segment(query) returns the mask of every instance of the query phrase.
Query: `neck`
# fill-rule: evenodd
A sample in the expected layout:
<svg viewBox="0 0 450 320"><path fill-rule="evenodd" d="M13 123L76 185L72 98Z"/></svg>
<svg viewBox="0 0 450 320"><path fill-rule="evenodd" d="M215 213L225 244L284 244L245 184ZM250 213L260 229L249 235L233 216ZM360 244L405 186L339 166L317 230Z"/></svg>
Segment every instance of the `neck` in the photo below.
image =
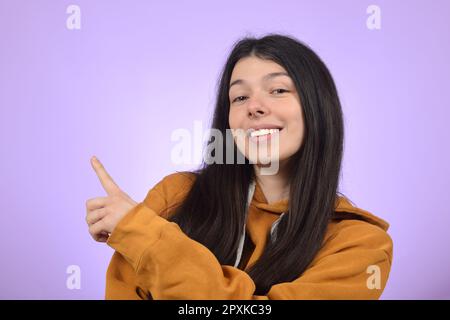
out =
<svg viewBox="0 0 450 320"><path fill-rule="evenodd" d="M262 166L258 164L253 165L255 172L256 179L260 186L269 204L283 200L289 198L289 171L286 162L280 162L279 170L276 174L270 175L262 175L261 170Z"/></svg>

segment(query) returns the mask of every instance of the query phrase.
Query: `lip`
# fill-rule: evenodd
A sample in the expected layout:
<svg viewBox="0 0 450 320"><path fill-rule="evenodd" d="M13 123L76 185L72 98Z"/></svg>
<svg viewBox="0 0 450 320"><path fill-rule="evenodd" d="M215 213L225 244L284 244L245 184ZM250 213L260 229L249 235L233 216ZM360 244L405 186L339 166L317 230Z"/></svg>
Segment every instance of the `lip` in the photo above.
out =
<svg viewBox="0 0 450 320"><path fill-rule="evenodd" d="M250 128L246 131L252 130L251 131L255 130L264 129L280 129L280 131L283 127L279 125L264 123L262 124L260 124L249 127Z"/></svg>
<svg viewBox="0 0 450 320"><path fill-rule="evenodd" d="M249 134L254 131L261 129L278 129L278 135L283 129L284 128L278 125L268 124L259 124L261 125L257 125L253 126L247 130L247 136L250 141L254 143L258 143L264 141L271 141L272 135L273 134L269 134L260 136L253 137Z"/></svg>
<svg viewBox="0 0 450 320"><path fill-rule="evenodd" d="M260 124L252 126L248 129L247 128L246 133L247 137L251 138L251 140L255 141L259 141L266 140L268 137L270 140L270 135L261 136L257 137L252 137L250 136L251 132L261 129L279 129L279 131L280 133L283 129L283 127L278 125L273 124L263 123L264 124Z"/></svg>

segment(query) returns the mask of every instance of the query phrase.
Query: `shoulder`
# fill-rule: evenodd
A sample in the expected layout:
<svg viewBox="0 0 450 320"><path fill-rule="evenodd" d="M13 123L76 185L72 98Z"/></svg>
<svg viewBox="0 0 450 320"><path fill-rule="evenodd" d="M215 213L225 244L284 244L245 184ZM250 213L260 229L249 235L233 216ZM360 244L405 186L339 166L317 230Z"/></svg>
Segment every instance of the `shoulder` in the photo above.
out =
<svg viewBox="0 0 450 320"><path fill-rule="evenodd" d="M196 175L194 172L186 171L176 172L165 176L149 190L143 202L149 207L160 214L165 210L167 210L181 203L188 193L196 179Z"/></svg>
<svg viewBox="0 0 450 320"><path fill-rule="evenodd" d="M196 179L196 175L194 172L186 171L183 171L172 173L162 178L155 186L160 192L167 194L178 193L184 191L186 187L192 185Z"/></svg>
<svg viewBox="0 0 450 320"><path fill-rule="evenodd" d="M392 239L388 233L389 225L387 221L372 213L361 208L344 196L339 196L337 200L334 214L329 224L325 239L325 244L339 248L346 246L351 246L355 248L377 249L385 251L390 256L392 256L392 251L393 243Z"/></svg>
<svg viewBox="0 0 450 320"><path fill-rule="evenodd" d="M333 221L329 224L321 251L321 256L350 250L359 251L361 256L372 253L381 253L386 256L390 263L392 262L393 248L393 240L386 230L378 226L367 221L355 219L342 219L344 220Z"/></svg>

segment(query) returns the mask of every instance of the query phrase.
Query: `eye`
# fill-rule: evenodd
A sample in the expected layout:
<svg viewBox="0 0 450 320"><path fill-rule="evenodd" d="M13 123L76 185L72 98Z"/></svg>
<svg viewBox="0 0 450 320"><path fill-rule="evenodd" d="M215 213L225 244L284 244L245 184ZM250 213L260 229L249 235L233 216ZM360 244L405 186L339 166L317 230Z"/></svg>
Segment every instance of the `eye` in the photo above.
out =
<svg viewBox="0 0 450 320"><path fill-rule="evenodd" d="M236 98L231 102L235 103L233 102L244 101L244 100L240 98L248 98L245 96L240 96Z"/></svg>
<svg viewBox="0 0 450 320"><path fill-rule="evenodd" d="M276 89L272 91L272 93L276 91L278 91L278 93L281 93L279 94L286 92L290 92L288 90L284 89L283 89L279 88L281 89Z"/></svg>

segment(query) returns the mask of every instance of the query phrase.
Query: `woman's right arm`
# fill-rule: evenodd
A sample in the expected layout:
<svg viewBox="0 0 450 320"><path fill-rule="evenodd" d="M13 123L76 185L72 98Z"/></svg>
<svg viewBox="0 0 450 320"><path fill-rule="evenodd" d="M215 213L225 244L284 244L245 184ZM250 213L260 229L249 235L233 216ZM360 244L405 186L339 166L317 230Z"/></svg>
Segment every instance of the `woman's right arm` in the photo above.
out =
<svg viewBox="0 0 450 320"><path fill-rule="evenodd" d="M108 266L106 277L106 282L105 299L110 300L120 299L123 300L128 300L151 299L151 297L138 287L136 283L136 273L133 268L119 252L115 251ZM165 177L154 186L147 194L143 202L148 207L154 211L159 215L165 217L165 210L176 202L180 201L181 197L180 190L189 190L188 185L192 183L192 176L188 173L174 173Z"/></svg>

